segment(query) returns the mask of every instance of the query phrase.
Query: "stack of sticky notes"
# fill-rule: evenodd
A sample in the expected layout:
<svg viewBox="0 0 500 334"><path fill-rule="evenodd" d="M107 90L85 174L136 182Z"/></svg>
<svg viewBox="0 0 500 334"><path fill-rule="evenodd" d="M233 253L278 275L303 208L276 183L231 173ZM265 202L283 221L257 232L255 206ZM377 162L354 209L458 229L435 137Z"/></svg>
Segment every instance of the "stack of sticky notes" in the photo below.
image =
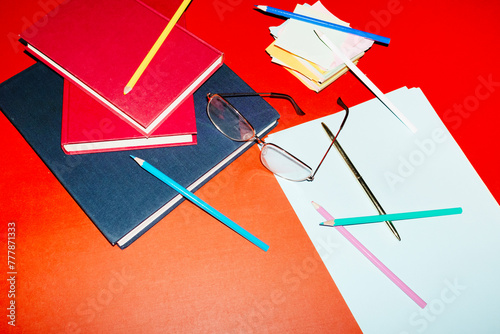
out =
<svg viewBox="0 0 500 334"><path fill-rule="evenodd" d="M317 36L314 29L320 30L356 64L359 60L372 45L374 41L362 37L322 27L309 23L293 19L289 19L278 27L270 27L270 31L275 40L267 47L266 51L272 58L272 62L282 66L312 90L319 92L349 70L346 66ZM340 20L326 9L320 1L312 5L306 4L296 6L294 13L303 15L349 27L349 23Z"/></svg>

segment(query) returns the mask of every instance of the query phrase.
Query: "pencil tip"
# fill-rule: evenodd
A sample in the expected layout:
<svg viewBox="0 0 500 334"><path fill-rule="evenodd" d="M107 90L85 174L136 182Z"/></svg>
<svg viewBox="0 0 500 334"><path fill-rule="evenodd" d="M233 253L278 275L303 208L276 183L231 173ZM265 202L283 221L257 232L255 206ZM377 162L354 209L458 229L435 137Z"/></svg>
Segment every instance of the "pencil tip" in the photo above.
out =
<svg viewBox="0 0 500 334"><path fill-rule="evenodd" d="M320 208L319 204L315 203L317 202L311 201L311 203L315 209L319 209Z"/></svg>
<svg viewBox="0 0 500 334"><path fill-rule="evenodd" d="M124 89L123 93L125 94L123 95L127 95L132 89L132 87L126 86Z"/></svg>
<svg viewBox="0 0 500 334"><path fill-rule="evenodd" d="M320 223L320 225L325 226L335 226L335 224L334 219L333 219Z"/></svg>
<svg viewBox="0 0 500 334"><path fill-rule="evenodd" d="M129 156L135 161L135 162L141 166L142 166L145 161L144 160L139 158L132 155Z"/></svg>

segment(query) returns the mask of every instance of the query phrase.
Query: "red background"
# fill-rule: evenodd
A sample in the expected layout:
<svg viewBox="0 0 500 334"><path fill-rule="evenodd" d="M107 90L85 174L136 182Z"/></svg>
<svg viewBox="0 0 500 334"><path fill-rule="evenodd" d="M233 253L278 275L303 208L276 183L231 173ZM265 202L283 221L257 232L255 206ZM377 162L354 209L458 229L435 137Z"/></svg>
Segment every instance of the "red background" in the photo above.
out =
<svg viewBox="0 0 500 334"><path fill-rule="evenodd" d="M189 203L184 203L126 250L110 246L13 126L0 113L0 143L4 159L0 174L0 277L7 276L7 224L16 222L16 327L7 326L8 287L2 278L0 288L0 307L5 313L0 319L0 331L35 333L157 332L182 333L342 333L359 332L357 325L275 179L260 164L255 146L196 193L269 244L270 250L264 253ZM421 88L496 199L500 199L499 165L497 155L500 141L497 137L500 99L500 70L497 59L500 31L497 23L500 3L496 1L364 0L347 2L324 0L323 4L338 17L351 23L352 27L391 37L390 46L373 45L358 65L382 91L388 92L403 86ZM225 53L227 64L256 90L290 93L308 115L298 118L287 103L270 101L281 114L280 129L338 111L335 101L340 96L351 106L374 97L350 72L319 94L310 91L284 70L271 62L264 50L272 41L268 28L283 21L254 10L252 5L263 4L292 11L295 5L293 1L271 0L264 4L245 0L193 0L183 18L187 28ZM34 63L15 40L22 29L39 18L58 1L20 0L0 3L0 47L2 54L0 81L4 81ZM148 0L149 4L168 15L181 1Z"/></svg>

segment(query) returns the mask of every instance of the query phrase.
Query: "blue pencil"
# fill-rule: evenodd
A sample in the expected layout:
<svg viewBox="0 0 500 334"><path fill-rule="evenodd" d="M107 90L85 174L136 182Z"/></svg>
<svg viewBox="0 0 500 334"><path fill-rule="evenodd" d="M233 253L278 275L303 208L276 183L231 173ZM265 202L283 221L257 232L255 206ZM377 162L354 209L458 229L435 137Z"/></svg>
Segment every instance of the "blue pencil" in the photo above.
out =
<svg viewBox="0 0 500 334"><path fill-rule="evenodd" d="M234 231L242 236L264 251L268 251L269 246L257 238L240 226L225 216L188 190L163 173L152 165L142 159L135 157L131 155L132 158L144 169L175 190L185 197L187 199L223 223Z"/></svg>
<svg viewBox="0 0 500 334"><path fill-rule="evenodd" d="M344 218L339 218L327 221L320 224L320 225L325 226L342 226L360 224L370 223L381 222L388 220L402 220L422 218L441 216L447 215L462 214L462 208L458 207L456 208L452 208L432 210L418 211L414 212L398 213L381 215L369 216L356 217Z"/></svg>
<svg viewBox="0 0 500 334"><path fill-rule="evenodd" d="M298 20L314 24L320 26L333 29L367 38L384 44L389 44L390 38L385 37L363 31L340 25L299 14L267 6L258 5L257 8L262 11L267 13L272 14L279 16Z"/></svg>

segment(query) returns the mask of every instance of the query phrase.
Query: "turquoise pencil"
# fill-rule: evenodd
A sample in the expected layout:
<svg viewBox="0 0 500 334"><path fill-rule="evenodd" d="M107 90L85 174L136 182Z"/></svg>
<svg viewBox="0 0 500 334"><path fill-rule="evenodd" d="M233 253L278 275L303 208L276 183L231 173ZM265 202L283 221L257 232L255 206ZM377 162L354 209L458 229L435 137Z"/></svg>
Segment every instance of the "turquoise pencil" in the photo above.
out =
<svg viewBox="0 0 500 334"><path fill-rule="evenodd" d="M339 218L327 221L319 224L325 226L342 226L360 224L382 222L388 220L402 220L433 217L449 215L460 214L462 213L462 208L458 207L456 208L450 208L444 209L430 210L411 212L390 214L370 216L355 217L345 218Z"/></svg>
<svg viewBox="0 0 500 334"><path fill-rule="evenodd" d="M269 246L253 235L218 211L191 192L166 175L155 167L144 160L131 155L132 158L144 169L175 190L187 199L223 223L237 233L261 249L265 251L269 250Z"/></svg>

